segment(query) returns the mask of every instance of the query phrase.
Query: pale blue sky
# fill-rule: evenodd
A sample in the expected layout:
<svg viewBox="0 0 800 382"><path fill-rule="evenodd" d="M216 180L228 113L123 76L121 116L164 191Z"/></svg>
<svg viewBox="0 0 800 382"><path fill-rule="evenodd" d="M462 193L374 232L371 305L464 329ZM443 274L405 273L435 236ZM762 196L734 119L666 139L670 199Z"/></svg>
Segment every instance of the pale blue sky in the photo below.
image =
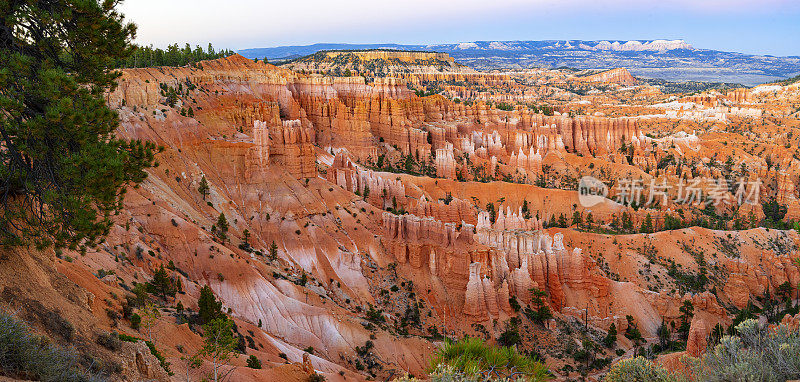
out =
<svg viewBox="0 0 800 382"><path fill-rule="evenodd" d="M455 1L421 0L389 1L383 0L293 0L271 1L236 0L126 0L120 9L139 26L138 44L164 46L172 42L199 44L214 43L215 47L236 49L324 43L393 43L417 44L448 43L482 40L546 40L550 39L613 40L682 39L696 47L756 54L800 56L800 0L461 0Z"/></svg>

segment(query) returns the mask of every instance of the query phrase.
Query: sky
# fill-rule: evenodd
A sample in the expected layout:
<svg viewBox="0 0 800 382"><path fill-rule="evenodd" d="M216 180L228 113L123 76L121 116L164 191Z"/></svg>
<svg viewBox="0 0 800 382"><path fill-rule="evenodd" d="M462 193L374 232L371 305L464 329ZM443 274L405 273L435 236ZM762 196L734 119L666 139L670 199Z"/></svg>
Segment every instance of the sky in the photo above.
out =
<svg viewBox="0 0 800 382"><path fill-rule="evenodd" d="M698 48L780 56L800 56L800 0L457 0L277 0L126 0L119 8L138 28L136 43L161 47L174 43L206 46L210 41L217 48L240 49L323 43L379 43L428 44L496 40L627 40L682 39Z"/></svg>

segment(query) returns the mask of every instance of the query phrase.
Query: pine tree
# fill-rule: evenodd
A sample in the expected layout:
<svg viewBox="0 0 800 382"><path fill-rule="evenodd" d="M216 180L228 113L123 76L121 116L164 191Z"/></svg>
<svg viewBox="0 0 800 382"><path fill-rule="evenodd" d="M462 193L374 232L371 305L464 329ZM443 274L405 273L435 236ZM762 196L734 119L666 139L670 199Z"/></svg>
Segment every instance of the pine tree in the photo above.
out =
<svg viewBox="0 0 800 382"><path fill-rule="evenodd" d="M247 229L246 228L243 232L243 245L248 248L250 247L249 240L251 235L249 230Z"/></svg>
<svg viewBox="0 0 800 382"><path fill-rule="evenodd" d="M198 305L199 315L201 322L206 323L212 320L224 316L221 310L222 306L222 303L217 301L210 287L206 284L201 290L200 296L198 300Z"/></svg>
<svg viewBox="0 0 800 382"><path fill-rule="evenodd" d="M633 223L631 217L627 212L623 212L622 215L622 227L624 231L629 232L633 230Z"/></svg>
<svg viewBox="0 0 800 382"><path fill-rule="evenodd" d="M215 232L216 235L221 241L223 244L227 239L227 234L229 227L227 220L224 214L221 212L215 224L216 229Z"/></svg>
<svg viewBox="0 0 800 382"><path fill-rule="evenodd" d="M544 298L547 294L545 292L537 288L531 288L532 295L531 306L534 309L527 308L525 312L527 316L536 322L541 324L546 320L552 318L552 313L550 310L549 306L545 304Z"/></svg>
<svg viewBox="0 0 800 382"><path fill-rule="evenodd" d="M171 87L169 87L166 94L166 104L171 107L175 106L178 100L178 95L175 88Z"/></svg>
<svg viewBox="0 0 800 382"><path fill-rule="evenodd" d="M494 204L490 202L486 204L486 209L489 213L491 222L494 223L496 222L496 216L497 216Z"/></svg>
<svg viewBox="0 0 800 382"><path fill-rule="evenodd" d="M169 296L175 296L177 289L173 280L169 276L163 265L154 273L153 279L150 284L156 294L160 295L164 300Z"/></svg>
<svg viewBox="0 0 800 382"><path fill-rule="evenodd" d="M198 192L203 196L203 200L205 201L208 194L209 194L210 188L205 176L203 175L201 178L200 183L198 187Z"/></svg>
<svg viewBox="0 0 800 382"><path fill-rule="evenodd" d="M648 213L646 217L641 226L640 231L642 233L652 233L653 231L653 227L652 216Z"/></svg>
<svg viewBox="0 0 800 382"><path fill-rule="evenodd" d="M669 328L662 319L662 323L657 330L657 335L659 340L659 344L662 349L666 349L669 344L670 344L671 340L671 334Z"/></svg>
<svg viewBox="0 0 800 382"><path fill-rule="evenodd" d="M683 339L687 340L690 329L690 324L692 319L694 315L694 306L690 300L685 300L682 304L679 310L681 314L680 317L681 322L678 330L681 334Z"/></svg>
<svg viewBox="0 0 800 382"><path fill-rule="evenodd" d="M605 346L609 348L613 348L616 343L617 339L617 329L615 323L612 323L608 331L606 336L603 341Z"/></svg>
<svg viewBox="0 0 800 382"><path fill-rule="evenodd" d="M572 224L576 226L576 228L580 228L580 227L582 224L582 216L580 212L579 211L575 211L572 218Z"/></svg>
<svg viewBox="0 0 800 382"><path fill-rule="evenodd" d="M112 224L111 217L122 208L122 200L128 186L138 184L147 177L145 169L154 165L155 144L117 139L113 134L119 123L118 116L106 104L105 93L114 88L120 73L112 70L116 62L126 60L133 50L130 42L135 36L135 26L125 22L123 16L114 9L118 1L86 1L42 0L42 1L0 1L0 123L0 243L2 247L35 244L39 247L94 245L107 234Z"/></svg>
<svg viewBox="0 0 800 382"><path fill-rule="evenodd" d="M278 256L278 247L275 242L276 241L273 241L269 248L269 259L272 260L276 260Z"/></svg>
<svg viewBox="0 0 800 382"><path fill-rule="evenodd" d="M527 200L525 199L523 202L521 209L522 209L523 217L523 218L528 219L532 218L531 217Z"/></svg>

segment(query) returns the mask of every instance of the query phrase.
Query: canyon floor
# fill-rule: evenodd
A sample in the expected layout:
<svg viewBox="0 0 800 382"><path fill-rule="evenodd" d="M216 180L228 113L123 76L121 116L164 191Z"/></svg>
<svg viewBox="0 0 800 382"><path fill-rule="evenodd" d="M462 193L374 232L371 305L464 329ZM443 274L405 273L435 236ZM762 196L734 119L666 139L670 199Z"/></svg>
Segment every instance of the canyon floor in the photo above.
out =
<svg viewBox="0 0 800 382"><path fill-rule="evenodd" d="M791 223L800 219L797 184L800 178L800 83L672 94L637 79L622 68L604 72L542 69L478 71L456 63L448 54L423 52L358 51L318 53L277 66L236 55L186 66L125 69L106 102L119 114L118 138L152 141L162 148L145 182L129 190L108 239L86 252L16 249L0 259L0 302L43 333L114 368L114 380L198 380L210 371L210 362L193 369L187 359L198 352L204 342L196 319L201 289L207 285L235 324L243 344L229 381L305 381L316 372L330 381L390 380L407 374L423 378L429 372L431 356L446 338L479 337L490 343L513 344L522 352L539 357L557 380L599 380L615 361L643 353L672 368L681 355L697 356L744 312L761 308L763 320L779 321L798 301L800 238ZM162 266L181 289L174 297L149 296L160 312L151 327L134 329L129 318L136 284L151 282ZM128 342L114 351L97 340L111 331L150 341L163 361L142 343ZM55 315L75 328L69 339L60 337ZM262 361L261 370L245 366L250 354ZM600 196L581 192L593 180Z"/></svg>

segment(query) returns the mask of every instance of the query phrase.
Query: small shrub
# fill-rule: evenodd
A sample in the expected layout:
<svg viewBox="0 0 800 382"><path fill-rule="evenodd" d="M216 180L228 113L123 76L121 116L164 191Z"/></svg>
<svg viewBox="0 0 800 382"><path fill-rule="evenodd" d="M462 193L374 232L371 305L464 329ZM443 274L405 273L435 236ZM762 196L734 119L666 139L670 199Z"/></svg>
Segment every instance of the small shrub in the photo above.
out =
<svg viewBox="0 0 800 382"><path fill-rule="evenodd" d="M471 378L445 379L439 380L461 380L472 381L472 377L485 376L489 379L503 379L512 377L516 378L523 377L530 381L544 381L550 379L550 374L543 364L530 357L518 353L515 348L491 346L485 343L480 339L467 337L457 342L446 342L444 346L437 350L432 359L431 366L436 371L447 369L450 375L465 375Z"/></svg>
<svg viewBox="0 0 800 382"><path fill-rule="evenodd" d="M132 329L137 330L140 328L141 321L141 317L139 314L135 313L133 314L132 314L130 319L131 327Z"/></svg>
<svg viewBox="0 0 800 382"><path fill-rule="evenodd" d="M117 334L113 332L108 333L103 333L99 334L96 340L97 343L102 346L109 350L113 351L117 351L121 346L121 342Z"/></svg>
<svg viewBox="0 0 800 382"><path fill-rule="evenodd" d="M72 351L50 344L48 340L35 335L27 324L17 318L0 311L0 368L3 376L20 377L26 380L75 382L86 382L101 381L101 379L86 374L78 368L80 357Z"/></svg>
<svg viewBox="0 0 800 382"><path fill-rule="evenodd" d="M668 372L662 367L640 356L638 357L622 360L613 365L603 381L610 382L626 382L630 381L651 382L664 382L668 381L670 377Z"/></svg>
<svg viewBox="0 0 800 382"><path fill-rule="evenodd" d="M248 359L247 360L247 366L248 368L257 369L261 369L262 367L261 361L254 355L250 355Z"/></svg>

